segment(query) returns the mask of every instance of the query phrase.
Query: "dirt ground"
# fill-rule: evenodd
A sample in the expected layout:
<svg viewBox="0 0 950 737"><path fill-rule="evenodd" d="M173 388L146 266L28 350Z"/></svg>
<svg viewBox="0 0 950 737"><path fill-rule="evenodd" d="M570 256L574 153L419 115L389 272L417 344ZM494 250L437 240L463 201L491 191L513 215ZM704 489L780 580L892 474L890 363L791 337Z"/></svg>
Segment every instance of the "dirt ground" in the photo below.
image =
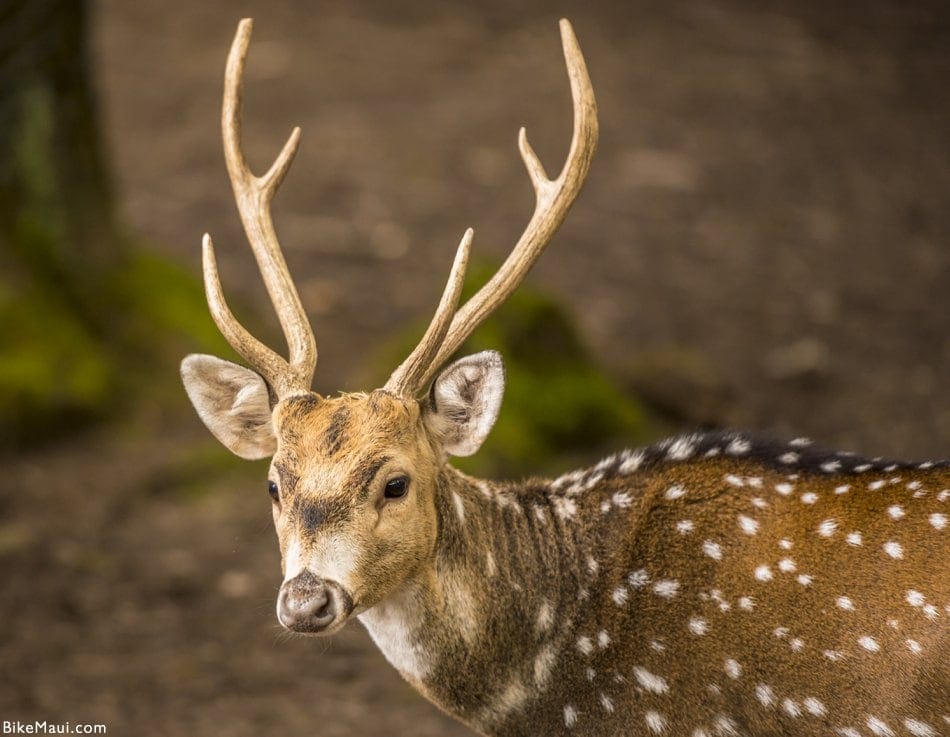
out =
<svg viewBox="0 0 950 737"><path fill-rule="evenodd" d="M500 258L531 214L532 195L514 144L522 123L551 171L558 168L570 135L570 104L555 22L563 14L573 19L598 96L603 137L587 187L531 280L569 305L600 361L687 424L706 421L818 438L825 444L873 455L920 458L950 455L950 16L938 2L521 2L206 2L101 0L92 14L98 83L122 213L129 227L197 271L200 233L214 233L227 289L263 311L267 308L238 226L222 161L217 119L224 59L238 17L257 18L247 76L246 139L251 160L262 170L294 124L303 126L303 149L276 202L278 230L316 329L321 352L317 390L356 389L381 341L434 306L461 232L472 225L477 253ZM103 722L111 735L467 735L402 683L357 624L331 640L292 639L280 633L272 610L280 571L261 466L202 463L211 442L180 394L177 405L151 409L144 418L6 461L0 505L0 719Z"/></svg>

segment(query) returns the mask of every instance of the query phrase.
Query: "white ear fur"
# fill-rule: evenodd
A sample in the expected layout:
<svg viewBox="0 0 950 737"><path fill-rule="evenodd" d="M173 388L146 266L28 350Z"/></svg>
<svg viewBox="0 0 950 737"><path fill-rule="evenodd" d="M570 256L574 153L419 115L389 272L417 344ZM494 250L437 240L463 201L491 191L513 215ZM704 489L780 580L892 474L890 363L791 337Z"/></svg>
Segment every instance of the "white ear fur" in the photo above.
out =
<svg viewBox="0 0 950 737"><path fill-rule="evenodd" d="M181 374L186 391L200 418L216 438L232 452L242 458L252 460L272 456L276 450L276 438L272 424L272 412L266 383L257 373L239 365L208 355L191 354L182 361Z"/></svg>
<svg viewBox="0 0 950 737"><path fill-rule="evenodd" d="M456 456L468 456L474 454L482 444L497 419L504 391L505 379L504 365L500 354L494 351L485 351L461 359L444 370L434 382L430 395L430 403L427 423L440 439L446 453Z"/></svg>

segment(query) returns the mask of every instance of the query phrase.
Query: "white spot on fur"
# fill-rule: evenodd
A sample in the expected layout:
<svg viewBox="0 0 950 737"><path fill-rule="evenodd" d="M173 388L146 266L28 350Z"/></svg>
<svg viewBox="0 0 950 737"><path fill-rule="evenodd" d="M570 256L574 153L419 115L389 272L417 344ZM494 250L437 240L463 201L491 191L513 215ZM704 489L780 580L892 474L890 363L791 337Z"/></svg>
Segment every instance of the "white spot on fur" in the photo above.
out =
<svg viewBox="0 0 950 737"><path fill-rule="evenodd" d="M751 499L752 505L758 509L765 509L769 506L767 501L759 497L755 497Z"/></svg>
<svg viewBox="0 0 950 737"><path fill-rule="evenodd" d="M588 555L586 560L588 572L593 576L597 574L599 570L599 565L596 559L592 556Z"/></svg>
<svg viewBox="0 0 950 737"><path fill-rule="evenodd" d="M832 537L838 528L838 524L836 520L832 519L827 519L820 523L817 529L817 532L820 536L828 538Z"/></svg>
<svg viewBox="0 0 950 737"><path fill-rule="evenodd" d="M724 476L724 480L731 485L738 487L744 487L745 483L742 478L732 474L727 474Z"/></svg>
<svg viewBox="0 0 950 737"><path fill-rule="evenodd" d="M850 485L843 485L837 486L834 490L835 495L842 495L846 493L850 490Z"/></svg>
<svg viewBox="0 0 950 737"><path fill-rule="evenodd" d="M808 505L812 505L817 502L818 498L817 494L813 492L807 492L801 495L801 500L804 504Z"/></svg>
<svg viewBox="0 0 950 737"><path fill-rule="evenodd" d="M878 652L880 649L880 645L873 637L865 635L858 639L858 643L861 647L870 652Z"/></svg>
<svg viewBox="0 0 950 737"><path fill-rule="evenodd" d="M641 686L649 692L659 694L666 693L669 689L667 682L663 677L654 674L640 666L634 666L633 671L634 675Z"/></svg>
<svg viewBox="0 0 950 737"><path fill-rule="evenodd" d="M679 485L673 485L667 489L664 495L666 499L671 500L675 500L680 498L686 495L686 489Z"/></svg>
<svg viewBox="0 0 950 737"><path fill-rule="evenodd" d="M899 505L893 505L887 508L888 515L895 521L902 519L905 515L903 508Z"/></svg>
<svg viewBox="0 0 950 737"><path fill-rule="evenodd" d="M892 541L887 541L882 547L885 553L890 557L894 559L903 559L903 548L898 542Z"/></svg>
<svg viewBox="0 0 950 737"><path fill-rule="evenodd" d="M858 473L863 473L871 469L873 465L866 463L860 464L854 466L853 470Z"/></svg>
<svg viewBox="0 0 950 737"><path fill-rule="evenodd" d="M846 541L848 545L856 547L862 545L862 534L857 531L853 531L846 536Z"/></svg>
<svg viewBox="0 0 950 737"><path fill-rule="evenodd" d="M650 648L657 652L665 652L666 646L662 641L658 640L652 640L650 643Z"/></svg>
<svg viewBox="0 0 950 737"><path fill-rule="evenodd" d="M729 677L734 680L740 678L742 674L742 666L734 659L729 658L724 661L724 670Z"/></svg>
<svg viewBox="0 0 950 737"><path fill-rule="evenodd" d="M465 508L464 503L460 495L453 491L452 494L453 500L458 518L461 524L465 524Z"/></svg>
<svg viewBox="0 0 950 737"><path fill-rule="evenodd" d="M573 519L576 515L577 511L577 506L575 501L568 497L558 496L554 498L552 503L556 514L563 520Z"/></svg>
<svg viewBox="0 0 950 737"><path fill-rule="evenodd" d="M789 633L789 627L779 626L781 627L777 627L773 630L773 634L776 638L783 639L787 637Z"/></svg>
<svg viewBox="0 0 950 737"><path fill-rule="evenodd" d="M593 650L593 644L590 638L586 636L582 636L577 639L576 644L577 648L581 653L585 655L589 655Z"/></svg>
<svg viewBox="0 0 950 737"><path fill-rule="evenodd" d="M754 570L754 575L756 579L763 582L767 582L773 580L773 574L768 565L760 565Z"/></svg>
<svg viewBox="0 0 950 737"><path fill-rule="evenodd" d="M638 470L644 458L644 452L641 450L635 452L625 451L620 455L623 460L618 468L618 473L625 475L632 473Z"/></svg>
<svg viewBox="0 0 950 737"><path fill-rule="evenodd" d="M852 727L839 727L834 730L841 737L862 737L861 733L857 730Z"/></svg>
<svg viewBox="0 0 950 737"><path fill-rule="evenodd" d="M907 730L917 737L937 737L939 733L930 725L924 722L914 719L906 718L903 723Z"/></svg>
<svg viewBox="0 0 950 737"><path fill-rule="evenodd" d="M599 695L599 700L604 710L609 713L613 713L615 709L613 702L610 697L605 694L602 691Z"/></svg>
<svg viewBox="0 0 950 737"><path fill-rule="evenodd" d="M803 701L804 708L811 714L815 716L824 716L827 712L825 705L818 699L814 697L806 697Z"/></svg>
<svg viewBox="0 0 950 737"><path fill-rule="evenodd" d="M813 581L813 577L808 574L800 574L797 578L798 583L803 586L809 586Z"/></svg>
<svg viewBox="0 0 950 737"><path fill-rule="evenodd" d="M690 618L688 625L689 630L694 634L700 636L705 635L708 630L708 623L705 619L695 616Z"/></svg>
<svg viewBox="0 0 950 737"><path fill-rule="evenodd" d="M541 689L547 682L553 669L557 656L557 652L553 643L548 643L539 649L534 661L533 667L535 684Z"/></svg>
<svg viewBox="0 0 950 737"><path fill-rule="evenodd" d="M633 504L633 497L628 492L616 492L611 498L614 505L622 509L627 509Z"/></svg>
<svg viewBox="0 0 950 737"><path fill-rule="evenodd" d="M882 480L876 480L868 483L868 489L874 491L881 489L882 487L886 485L886 481Z"/></svg>
<svg viewBox="0 0 950 737"><path fill-rule="evenodd" d="M937 530L943 530L947 526L948 520L947 515L940 513L933 513L929 515L929 523Z"/></svg>
<svg viewBox="0 0 950 737"><path fill-rule="evenodd" d="M895 733L886 723L874 716L869 715L867 719L866 723L871 732L879 737L895 737Z"/></svg>
<svg viewBox="0 0 950 737"><path fill-rule="evenodd" d="M747 596L739 597L738 603L739 607L744 610L749 611L754 610L755 602L753 598Z"/></svg>
<svg viewBox="0 0 950 737"><path fill-rule="evenodd" d="M611 595L614 602L617 606L622 606L626 604L629 595L626 587L621 586L616 588L615 588Z"/></svg>
<svg viewBox="0 0 950 737"><path fill-rule="evenodd" d="M539 606L536 621L536 633L541 634L546 633L552 626L554 619L554 612L552 607L548 601L544 599Z"/></svg>
<svg viewBox="0 0 950 737"><path fill-rule="evenodd" d="M797 717L801 715L801 710L798 704L794 701L788 698L785 698L782 703L783 710L791 717Z"/></svg>
<svg viewBox="0 0 950 737"><path fill-rule="evenodd" d="M577 709L571 704L564 706L563 711L565 725L569 728L573 728L576 723L578 715Z"/></svg>
<svg viewBox="0 0 950 737"><path fill-rule="evenodd" d="M665 718L659 713L653 710L650 710L645 713L644 717L647 725L654 733L658 734L662 733L665 728L666 722Z"/></svg>
<svg viewBox="0 0 950 737"><path fill-rule="evenodd" d="M922 607L925 603L925 596L921 592L914 590L908 590L905 597L908 604L914 607Z"/></svg>
<svg viewBox="0 0 950 737"><path fill-rule="evenodd" d="M788 558L784 558L778 562L777 566L779 570L785 573L790 573L796 571L796 565L792 559Z"/></svg>
<svg viewBox="0 0 950 737"><path fill-rule="evenodd" d="M705 555L717 561L722 560L722 550L719 544L711 540L707 540L703 542L702 548Z"/></svg>
<svg viewBox="0 0 950 737"><path fill-rule="evenodd" d="M770 707L775 704L775 698L773 689L769 685L763 684L757 684L755 691L756 697L763 706Z"/></svg>
<svg viewBox="0 0 950 737"><path fill-rule="evenodd" d="M690 520L682 520L676 523L676 528L679 533L684 535L690 533L694 528L694 523Z"/></svg>
<svg viewBox="0 0 950 737"><path fill-rule="evenodd" d="M795 452L787 452L779 456L778 460L782 463L788 465L794 464L798 462L799 458L799 454Z"/></svg>
<svg viewBox="0 0 950 737"><path fill-rule="evenodd" d="M845 596L841 596L836 599L836 606L843 610L850 611L854 611L855 607L851 599Z"/></svg>
<svg viewBox="0 0 950 737"><path fill-rule="evenodd" d="M667 452L667 458L673 460L681 461L689 458L695 453L695 445L692 437L688 437L676 439L670 446Z"/></svg>
<svg viewBox="0 0 950 737"><path fill-rule="evenodd" d="M720 737L739 737L740 733L734 720L725 715L718 715L714 721L716 733Z"/></svg>
<svg viewBox="0 0 950 737"><path fill-rule="evenodd" d="M640 569L630 573L627 578L629 585L635 589L640 589L647 585L649 581L649 575L646 570Z"/></svg>
<svg viewBox="0 0 950 737"><path fill-rule="evenodd" d="M792 484L783 482L775 485L775 490L780 494L784 496L790 495L794 490L794 485Z"/></svg>
<svg viewBox="0 0 950 737"><path fill-rule="evenodd" d="M598 646L602 649L606 648L610 644L611 640L606 630L602 630L598 633L597 638Z"/></svg>
<svg viewBox="0 0 950 737"><path fill-rule="evenodd" d="M793 638L789 641L789 645L793 652L800 652L804 647L804 642L801 638Z"/></svg>
<svg viewBox="0 0 950 737"><path fill-rule="evenodd" d="M833 662L837 662L843 660L844 656L840 651L832 650L826 650L822 652L825 657Z"/></svg>
<svg viewBox="0 0 950 737"><path fill-rule="evenodd" d="M654 583L653 588L654 593L659 596L665 598L673 598L678 594L680 585L676 580L662 579Z"/></svg>
<svg viewBox="0 0 950 737"><path fill-rule="evenodd" d="M735 437L727 446L725 450L726 453L732 455L743 455L747 453L751 450L751 444L747 439L740 437Z"/></svg>
<svg viewBox="0 0 950 737"><path fill-rule="evenodd" d="M746 535L754 535L758 532L759 524L756 520L745 515L740 514L737 519L740 528Z"/></svg>
<svg viewBox="0 0 950 737"><path fill-rule="evenodd" d="M785 550L789 550L792 549L793 545L792 541L788 539L783 539L778 542L779 547Z"/></svg>

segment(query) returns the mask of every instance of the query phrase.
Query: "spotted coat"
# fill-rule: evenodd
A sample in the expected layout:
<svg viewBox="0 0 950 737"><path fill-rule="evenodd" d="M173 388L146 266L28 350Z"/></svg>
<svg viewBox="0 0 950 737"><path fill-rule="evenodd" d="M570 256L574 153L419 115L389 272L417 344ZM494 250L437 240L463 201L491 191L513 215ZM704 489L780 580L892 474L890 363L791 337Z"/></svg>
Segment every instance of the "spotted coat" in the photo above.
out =
<svg viewBox="0 0 950 737"><path fill-rule="evenodd" d="M439 529L432 581L419 580L407 595L423 611L406 630L417 654L415 671L402 673L438 705L487 735L822 735L933 736L950 734L950 523L950 469L947 462L910 464L821 452L803 439L785 445L728 432L683 436L607 458L594 467L549 480L497 485L472 479L445 465L437 494ZM464 594L454 600L449 579L464 581ZM386 637L376 638L385 654Z"/></svg>

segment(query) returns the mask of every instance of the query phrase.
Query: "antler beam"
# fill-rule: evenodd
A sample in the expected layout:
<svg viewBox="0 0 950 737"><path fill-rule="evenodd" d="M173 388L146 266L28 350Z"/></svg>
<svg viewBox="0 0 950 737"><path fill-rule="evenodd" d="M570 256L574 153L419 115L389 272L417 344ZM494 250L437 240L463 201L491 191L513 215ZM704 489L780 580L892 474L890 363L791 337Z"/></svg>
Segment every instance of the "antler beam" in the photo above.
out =
<svg viewBox="0 0 950 737"><path fill-rule="evenodd" d="M243 75L253 22L245 18L239 24L227 61L221 123L226 163L243 226L288 345L289 361L285 360L250 334L236 319L224 300L210 236L206 234L203 243L203 265L207 299L215 322L232 347L261 374L279 398L298 392L309 391L317 361L315 338L280 248L270 212L271 202L291 164L299 144L300 129L295 127L270 169L260 178L251 172L241 147L241 118Z"/></svg>
<svg viewBox="0 0 950 737"><path fill-rule="evenodd" d="M438 310L420 343L388 380L385 389L402 396L413 397L425 388L438 370L478 326L514 292L543 251L562 222L584 183L597 145L598 133L596 102L584 59L571 25L565 18L560 23L563 50L571 87L574 118L573 136L565 164L557 178L551 180L527 139L525 128L520 128L518 140L519 149L536 194L535 210L524 231L504 263L491 279L456 312L446 328L441 327L446 319L446 298L453 290L452 283L457 277L458 255Z"/></svg>

